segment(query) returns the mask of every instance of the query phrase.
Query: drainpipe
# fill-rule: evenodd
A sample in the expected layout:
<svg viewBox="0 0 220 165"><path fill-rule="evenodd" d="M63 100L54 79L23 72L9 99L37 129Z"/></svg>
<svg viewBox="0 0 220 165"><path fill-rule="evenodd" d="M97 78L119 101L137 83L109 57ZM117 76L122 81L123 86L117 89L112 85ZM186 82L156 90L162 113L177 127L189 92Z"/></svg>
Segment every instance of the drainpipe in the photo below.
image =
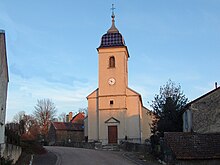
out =
<svg viewBox="0 0 220 165"><path fill-rule="evenodd" d="M140 102L138 102L139 116L139 132L140 142L141 144L141 123L140 110L141 110L140 107Z"/></svg>
<svg viewBox="0 0 220 165"><path fill-rule="evenodd" d="M96 106L97 115L97 139L99 142L99 94L98 96L99 88L96 93L96 99L97 97L96 104L97 108Z"/></svg>

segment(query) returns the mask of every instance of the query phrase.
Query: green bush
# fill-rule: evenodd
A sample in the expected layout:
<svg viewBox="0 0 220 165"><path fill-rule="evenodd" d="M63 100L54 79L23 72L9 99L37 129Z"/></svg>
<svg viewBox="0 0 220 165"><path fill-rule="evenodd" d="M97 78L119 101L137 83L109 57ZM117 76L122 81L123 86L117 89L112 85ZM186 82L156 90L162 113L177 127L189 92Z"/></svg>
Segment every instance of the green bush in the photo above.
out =
<svg viewBox="0 0 220 165"><path fill-rule="evenodd" d="M13 161L14 160L11 160L8 156L7 158L1 157L0 160L0 165L12 165Z"/></svg>

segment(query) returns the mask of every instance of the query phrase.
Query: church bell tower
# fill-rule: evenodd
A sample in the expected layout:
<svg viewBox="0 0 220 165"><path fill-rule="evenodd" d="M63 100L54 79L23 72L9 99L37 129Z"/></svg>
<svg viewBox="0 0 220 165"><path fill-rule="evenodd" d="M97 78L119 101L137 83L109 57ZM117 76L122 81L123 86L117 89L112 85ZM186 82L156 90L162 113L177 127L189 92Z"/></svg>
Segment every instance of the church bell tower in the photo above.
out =
<svg viewBox="0 0 220 165"><path fill-rule="evenodd" d="M99 96L108 96L125 95L126 91L126 89L128 86L128 60L129 56L127 48L124 41L123 37L115 26L115 16L113 11L112 14L112 23L111 27L107 32L107 33L103 35L101 39L101 43L97 50L98 50L99 68Z"/></svg>
<svg viewBox="0 0 220 165"><path fill-rule="evenodd" d="M87 96L88 102L88 118L85 120L86 124L85 135L88 139L89 142L98 141L102 143L103 145L108 144L119 144L121 140L130 140L131 142L135 142L140 143L149 136L150 128L144 128L149 125L148 122L147 110L142 104L141 95L128 87L128 61L129 55L128 50L122 35L116 27L115 22L114 7L112 7L112 24L109 30L102 36L100 45L97 49L98 53L98 88L91 93Z"/></svg>

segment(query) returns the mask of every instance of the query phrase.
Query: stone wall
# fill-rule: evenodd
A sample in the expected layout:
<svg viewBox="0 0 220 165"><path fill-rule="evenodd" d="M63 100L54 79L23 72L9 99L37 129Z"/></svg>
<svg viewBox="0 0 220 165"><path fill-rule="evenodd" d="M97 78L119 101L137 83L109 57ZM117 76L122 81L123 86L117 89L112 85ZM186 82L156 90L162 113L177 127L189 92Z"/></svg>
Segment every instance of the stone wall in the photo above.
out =
<svg viewBox="0 0 220 165"><path fill-rule="evenodd" d="M137 152L143 152L141 153L151 152L151 147L150 143L141 144L137 143L133 143L126 141L122 141L120 144L120 149L124 150L122 151Z"/></svg>
<svg viewBox="0 0 220 165"><path fill-rule="evenodd" d="M71 147L82 148L91 149L95 149L95 142L73 142L67 143L69 142L65 143L61 142L56 142L56 143L52 145L54 146L62 146Z"/></svg>
<svg viewBox="0 0 220 165"><path fill-rule="evenodd" d="M220 88L217 88L217 89L210 93L200 99L199 99L191 104L190 109L192 112L192 129L194 132L201 133L209 133L220 132Z"/></svg>
<svg viewBox="0 0 220 165"><path fill-rule="evenodd" d="M175 165L219 165L220 164L220 160L192 160L188 161L184 160L179 160L175 162Z"/></svg>
<svg viewBox="0 0 220 165"><path fill-rule="evenodd" d="M21 154L22 150L23 149L19 146L17 146L10 144L6 144L6 146L4 152L4 157L7 158L7 157L11 159L12 161L13 159L13 164L16 163L16 162L19 158Z"/></svg>
<svg viewBox="0 0 220 165"><path fill-rule="evenodd" d="M199 134L195 133L172 132L166 132L168 133L164 133L164 141L165 146L164 151L168 151L168 149L170 149L175 158L179 160L207 160L207 159L211 160L218 159L220 160L220 133ZM165 154L167 153L169 152L165 152Z"/></svg>
<svg viewBox="0 0 220 165"><path fill-rule="evenodd" d="M48 132L48 144L50 145L54 145L56 141L56 131L53 125L51 125Z"/></svg>
<svg viewBox="0 0 220 165"><path fill-rule="evenodd" d="M56 130L56 137L55 144L57 143L62 144L60 143L64 144L74 142L82 142L84 139L84 132L82 131L72 131L60 130ZM70 142L69 140L70 138Z"/></svg>

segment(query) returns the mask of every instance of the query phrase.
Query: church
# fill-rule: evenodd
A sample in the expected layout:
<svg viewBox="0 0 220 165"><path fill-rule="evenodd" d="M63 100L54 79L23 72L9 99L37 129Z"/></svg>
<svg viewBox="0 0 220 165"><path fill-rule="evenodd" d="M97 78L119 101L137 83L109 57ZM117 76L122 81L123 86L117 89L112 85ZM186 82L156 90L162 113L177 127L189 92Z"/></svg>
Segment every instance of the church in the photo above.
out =
<svg viewBox="0 0 220 165"><path fill-rule="evenodd" d="M88 137L88 142L92 142L97 141L102 143L102 145L111 144L119 144L121 140L126 140L130 142L137 143L142 143L151 136L150 125L152 121L152 117L149 110L143 106L141 95L135 91L128 87L128 63L129 53L123 37L115 25L115 16L113 10L112 15L112 24L110 28L107 33L102 36L100 45L97 49L98 53L98 88L91 93L87 96L88 104L88 116L85 121L85 136Z"/></svg>

